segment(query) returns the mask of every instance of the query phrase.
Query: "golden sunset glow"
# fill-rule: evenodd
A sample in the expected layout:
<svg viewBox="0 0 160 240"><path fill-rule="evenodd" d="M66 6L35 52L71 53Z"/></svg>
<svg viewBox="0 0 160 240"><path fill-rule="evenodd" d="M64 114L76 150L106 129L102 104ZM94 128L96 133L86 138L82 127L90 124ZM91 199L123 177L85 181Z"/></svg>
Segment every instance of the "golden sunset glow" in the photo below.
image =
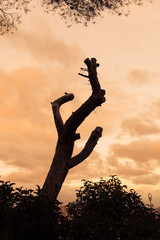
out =
<svg viewBox="0 0 160 240"><path fill-rule="evenodd" d="M83 62L86 57L95 57L100 64L98 75L102 88L106 90L106 102L101 108L97 108L84 122L79 129L82 138L76 142L76 152L80 151L91 132L97 126L101 126L103 130L103 135L90 157L82 163L69 171L59 196L59 200L66 203L75 199L75 191L81 184L81 179L92 180L97 180L101 177L107 179L111 174L115 174L126 184L141 194L144 201L148 203L148 192L152 193L153 203L156 207L160 205L160 110L160 13L160 2L155 0L151 3L147 2L141 7L131 7L131 13L129 17L120 17L106 12L102 19L97 20L96 24L89 24L87 28L76 24L69 29L57 15L53 16L45 14L42 9L37 7L29 14L25 16L22 23L14 34L8 34L0 37L0 132L0 157L1 179L10 180L20 186L36 188L36 184L42 186L54 155L57 138L50 102L61 96L66 92L75 94L75 99L62 107L61 112L64 119L77 109L91 93L90 87L86 79L78 75L80 68L84 66Z"/></svg>

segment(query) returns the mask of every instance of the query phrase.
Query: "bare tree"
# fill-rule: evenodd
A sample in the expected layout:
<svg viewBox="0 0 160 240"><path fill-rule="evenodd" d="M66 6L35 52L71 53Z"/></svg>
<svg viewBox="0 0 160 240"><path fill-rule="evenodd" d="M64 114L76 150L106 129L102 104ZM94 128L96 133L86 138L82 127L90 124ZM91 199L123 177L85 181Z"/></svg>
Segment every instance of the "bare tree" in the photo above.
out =
<svg viewBox="0 0 160 240"><path fill-rule="evenodd" d="M60 114L60 106L65 103L69 101L73 100L74 96L71 92L71 94L65 93L65 95L52 102L52 107L55 123L57 129L58 135L58 139L57 143L56 150L51 166L45 181L43 187L44 192L52 197L53 200L57 200L56 199L69 170L77 165L86 159L90 155L94 148L97 143L98 139L102 136L102 128L97 126L91 134L88 140L83 149L80 153L73 157L72 156L75 141L80 138L80 134L75 132L77 129L85 119L96 107L101 106L101 104L105 102L105 90L101 89L97 76L97 72L96 70L99 65L95 58L87 59L83 62L87 65L88 76L82 74L78 74L88 78L92 88L92 93L90 97L71 115L64 124Z"/></svg>

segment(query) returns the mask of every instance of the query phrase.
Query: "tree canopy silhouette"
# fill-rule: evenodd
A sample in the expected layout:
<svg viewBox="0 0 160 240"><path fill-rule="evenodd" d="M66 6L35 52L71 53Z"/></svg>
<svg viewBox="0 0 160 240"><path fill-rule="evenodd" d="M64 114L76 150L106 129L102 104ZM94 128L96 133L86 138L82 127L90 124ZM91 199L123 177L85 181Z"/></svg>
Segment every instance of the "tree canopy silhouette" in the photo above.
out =
<svg viewBox="0 0 160 240"><path fill-rule="evenodd" d="M140 195L136 191L132 189L127 192L127 186L122 184L120 180L116 176L112 176L108 181L102 179L98 182L86 181L84 180L83 186L77 191L77 198L75 202L69 203L67 207L68 211L68 218L70 222L70 229L69 227L70 237L71 238L67 238L73 240L75 239L79 240L83 239L86 240L90 239L99 240L99 239L104 240L108 239L115 240L119 239L124 240L132 239L135 240L147 240L151 239L158 240L160 235L160 214L158 213L152 208L147 207L143 202Z"/></svg>
<svg viewBox="0 0 160 240"><path fill-rule="evenodd" d="M14 29L16 29L18 24L21 23L23 12L28 13L34 7L39 6L43 7L45 12L53 14L58 13L67 23L69 27L73 22L86 24L91 21L94 22L97 17L101 16L103 11L108 10L113 13L120 15L129 15L129 6L132 4L141 5L145 0L82 0L42 0L38 1L38 3L34 0L0 0L0 35L5 33L9 31L13 32Z"/></svg>
<svg viewBox="0 0 160 240"><path fill-rule="evenodd" d="M64 217L63 217L59 206L60 202L56 201L53 202L48 196L44 195L39 187L36 190L20 188L15 188L14 186L15 184L8 181L6 182L1 180L0 183L0 239L3 240L36 240L34 239L45 240L43 239L51 240L53 239L58 240L63 233L63 229L61 229L61 225L63 222ZM63 226L64 229L64 223Z"/></svg>
<svg viewBox="0 0 160 240"><path fill-rule="evenodd" d="M119 239L124 240L159 240L160 232L160 214L155 212L153 208L146 207L141 198L134 190L127 191L127 187L116 177L112 176L108 181L101 179L99 182L85 181L82 187L77 192L77 197L76 201L69 203L67 207L68 215L63 215L58 201L54 202L48 196L44 195L42 190L39 187L35 190L21 188L23 187L16 188L14 183L0 181L0 240L35 240L37 239L42 240L46 239L47 240L83 240L102 240L104 239L115 240Z"/></svg>

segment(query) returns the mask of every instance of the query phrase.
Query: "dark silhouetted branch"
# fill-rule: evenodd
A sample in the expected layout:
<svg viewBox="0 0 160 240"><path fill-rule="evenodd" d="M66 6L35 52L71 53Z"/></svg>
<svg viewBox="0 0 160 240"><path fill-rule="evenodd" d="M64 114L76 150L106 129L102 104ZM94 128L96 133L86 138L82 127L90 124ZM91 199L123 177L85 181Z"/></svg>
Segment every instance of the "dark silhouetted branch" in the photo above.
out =
<svg viewBox="0 0 160 240"><path fill-rule="evenodd" d="M65 128L69 131L67 132L75 132L76 130L84 120L96 107L101 106L101 104L105 102L105 96L104 98L105 92L105 90L101 89L97 76L97 72L96 69L99 65L96 60L95 58L91 58L91 61L88 57L84 62L87 66L89 75L88 77L92 88L92 93L91 95L86 102L81 105L70 117L66 122L65 124Z"/></svg>
<svg viewBox="0 0 160 240"><path fill-rule="evenodd" d="M98 93L100 90L101 89L100 84L97 77L97 70L96 70L99 65L97 62L96 58L91 58L91 61L88 57L87 59L85 59L84 63L86 64L88 68L89 78L93 93L94 94Z"/></svg>
<svg viewBox="0 0 160 240"><path fill-rule="evenodd" d="M92 152L97 143L97 142L102 135L102 130L104 130L100 127L96 127L96 128L91 134L85 146L81 152L77 155L71 158L69 164L69 168L73 168L74 167L86 159Z"/></svg>
<svg viewBox="0 0 160 240"><path fill-rule="evenodd" d="M53 102L51 102L52 106L52 109L54 117L55 123L57 130L59 136L61 136L63 129L63 122L60 112L60 106L65 103L69 101L73 100L74 96L75 95L71 94L65 93L65 95L59 98Z"/></svg>
<svg viewBox="0 0 160 240"><path fill-rule="evenodd" d="M81 76L83 77L88 78L89 78L89 76L79 73L77 74Z"/></svg>

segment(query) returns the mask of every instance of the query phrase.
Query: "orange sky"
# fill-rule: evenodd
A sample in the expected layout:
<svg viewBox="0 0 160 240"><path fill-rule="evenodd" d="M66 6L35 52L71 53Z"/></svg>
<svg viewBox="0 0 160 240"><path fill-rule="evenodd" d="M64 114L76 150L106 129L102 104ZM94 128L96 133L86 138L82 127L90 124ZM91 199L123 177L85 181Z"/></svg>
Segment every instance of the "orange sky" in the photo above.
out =
<svg viewBox="0 0 160 240"><path fill-rule="evenodd" d="M53 120L50 102L67 92L74 92L75 100L66 104L61 111L65 120L91 93L90 87L85 79L77 75L79 68L84 66L83 61L86 57L96 57L100 65L98 70L100 83L107 93L107 102L90 115L80 127L81 140L77 141L76 152L82 147L93 129L97 126L104 127L103 135L91 156L84 162L70 171L60 194L59 199L65 203L74 199L76 190L81 184L81 179L98 180L102 177L107 179L111 174L117 174L124 184L134 188L148 202L147 195L151 191L154 205L159 207L160 191L160 93L160 70L159 66L160 60L160 2L155 0L152 4L148 3L141 7L133 7L130 17L120 17L105 13L103 18L95 24L91 24L86 28L79 25L75 25L68 29L61 19L57 16L45 15L42 10L37 8L30 14L24 17L23 22L13 35L8 34L0 37L0 50L1 54L0 65L0 163L2 179L10 180L26 187L35 188L37 183L42 186L54 154L57 136Z"/></svg>

